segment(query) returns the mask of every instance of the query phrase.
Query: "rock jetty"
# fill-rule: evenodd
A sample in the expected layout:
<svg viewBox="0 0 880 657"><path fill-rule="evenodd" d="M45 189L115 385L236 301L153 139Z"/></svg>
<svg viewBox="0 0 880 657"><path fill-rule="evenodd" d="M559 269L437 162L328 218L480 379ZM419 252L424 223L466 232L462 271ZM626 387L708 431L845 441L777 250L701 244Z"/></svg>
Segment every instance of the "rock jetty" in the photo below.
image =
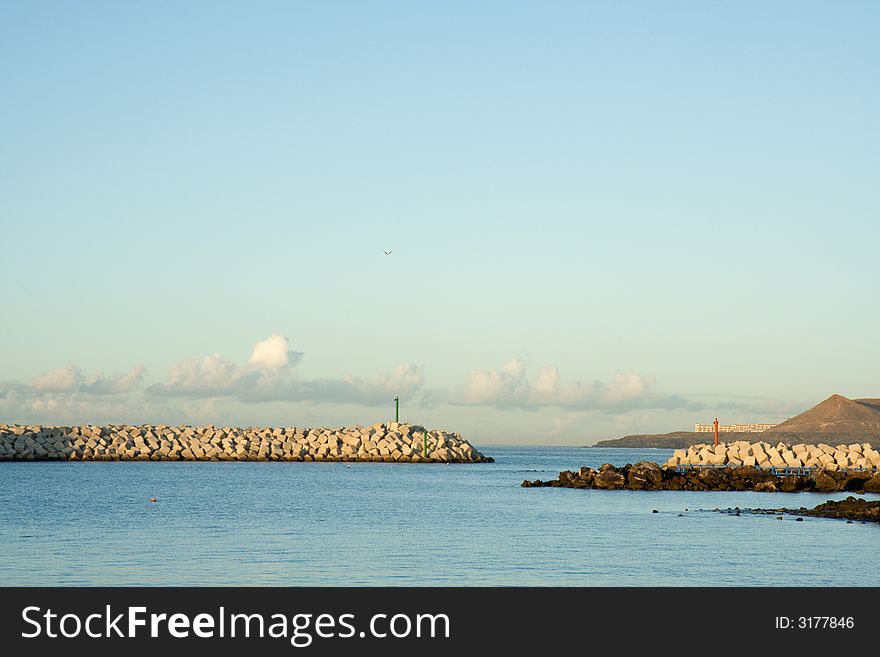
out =
<svg viewBox="0 0 880 657"><path fill-rule="evenodd" d="M807 444L790 445L780 442L774 445L767 442L752 443L748 441L743 440L730 443L721 443L716 446L708 444L697 444L685 449L676 450L673 455L665 464L668 469L683 466L751 466L785 468L822 468L829 471L853 469L877 469L880 465L880 452L872 447L870 443L841 444L834 446L822 443L817 445Z"/></svg>
<svg viewBox="0 0 880 657"><path fill-rule="evenodd" d="M777 475L773 471L750 466L741 466L678 471L662 467L656 463L644 461L634 465L628 464L621 467L605 464L597 470L589 467L582 467L577 472L563 471L555 481L522 481L522 487L553 487L617 490L735 491L780 492L831 492L846 491L880 493L880 472L818 468L803 475Z"/></svg>
<svg viewBox="0 0 880 657"><path fill-rule="evenodd" d="M429 463L474 463L493 462L492 458L483 455L458 434L405 423L387 422L366 427L320 428L231 428L154 425L62 426L18 425L0 424L0 460L147 461L350 461Z"/></svg>

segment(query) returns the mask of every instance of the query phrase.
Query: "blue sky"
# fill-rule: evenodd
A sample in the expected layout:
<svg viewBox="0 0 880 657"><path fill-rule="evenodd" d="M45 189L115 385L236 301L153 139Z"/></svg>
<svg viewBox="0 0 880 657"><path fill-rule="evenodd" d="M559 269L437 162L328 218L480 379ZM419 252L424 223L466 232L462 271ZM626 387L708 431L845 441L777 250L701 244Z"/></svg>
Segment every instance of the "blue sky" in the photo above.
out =
<svg viewBox="0 0 880 657"><path fill-rule="evenodd" d="M0 260L0 417L9 422L151 421L332 425L372 422L388 415L393 394L403 394L407 419L460 431L477 442L585 443L630 432L683 430L699 420L776 421L835 393L879 397L876 294L880 158L880 6L872 2L481 2L220 2L90 3L7 2L0 5L0 216L4 246Z"/></svg>

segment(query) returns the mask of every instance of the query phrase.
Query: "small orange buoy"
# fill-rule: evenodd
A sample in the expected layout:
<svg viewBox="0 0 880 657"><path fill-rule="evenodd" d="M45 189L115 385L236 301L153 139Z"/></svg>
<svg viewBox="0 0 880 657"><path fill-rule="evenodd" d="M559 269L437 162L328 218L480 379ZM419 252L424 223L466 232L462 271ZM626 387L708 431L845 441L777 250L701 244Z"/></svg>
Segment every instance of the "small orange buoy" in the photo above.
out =
<svg viewBox="0 0 880 657"><path fill-rule="evenodd" d="M152 503L156 503L157 502L157 498L153 497L148 500Z"/></svg>

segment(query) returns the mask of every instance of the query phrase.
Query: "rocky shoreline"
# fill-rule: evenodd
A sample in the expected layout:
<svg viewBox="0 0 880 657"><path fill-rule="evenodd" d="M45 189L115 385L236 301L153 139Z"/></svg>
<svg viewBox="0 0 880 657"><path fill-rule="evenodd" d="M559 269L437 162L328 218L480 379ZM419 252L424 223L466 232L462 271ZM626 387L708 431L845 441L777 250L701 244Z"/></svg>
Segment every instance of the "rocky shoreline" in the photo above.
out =
<svg viewBox="0 0 880 657"><path fill-rule="evenodd" d="M133 461L290 461L294 462L339 461L408 463L487 463L495 460L482 454L458 434L404 423L388 422L365 427L321 428L241 428L206 426L201 427L160 425L56 426L0 424L0 460Z"/></svg>
<svg viewBox="0 0 880 657"><path fill-rule="evenodd" d="M804 507L797 509L780 508L776 509L741 509L737 508L722 510L716 508L716 512L732 515L752 514L757 515L775 515L779 519L783 519L780 514L795 515L799 521L804 517L816 517L847 520L849 522L867 522L880 523L880 501L870 501L850 496L843 500L837 501L828 501L811 509Z"/></svg>
<svg viewBox="0 0 880 657"><path fill-rule="evenodd" d="M880 523L880 501L870 501L850 496L840 501L829 501L810 509L801 508L789 512L795 515L840 519L845 519L849 521L862 521Z"/></svg>
<svg viewBox="0 0 880 657"><path fill-rule="evenodd" d="M664 468L653 462L643 461L634 465L629 464L619 467L604 463L598 470L588 467L581 467L577 472L563 471L556 480L546 481L538 480L521 482L523 488L542 487L617 490L724 491L787 492L838 492L842 491L880 493L880 473L868 470L864 471L819 468L810 474L777 476L773 471L751 466L739 466L680 471Z"/></svg>

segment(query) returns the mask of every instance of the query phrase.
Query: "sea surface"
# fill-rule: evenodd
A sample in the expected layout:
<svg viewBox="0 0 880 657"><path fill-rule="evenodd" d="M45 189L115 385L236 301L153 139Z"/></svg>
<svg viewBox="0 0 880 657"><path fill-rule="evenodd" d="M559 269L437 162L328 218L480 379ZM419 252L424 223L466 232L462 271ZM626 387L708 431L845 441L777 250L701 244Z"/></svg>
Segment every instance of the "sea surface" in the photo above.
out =
<svg viewBox="0 0 880 657"><path fill-rule="evenodd" d="M880 540L880 526L832 520L745 515L737 517L710 511L718 507L809 507L846 494L604 491L519 487L523 479L554 479L560 470L650 460L662 462L672 454L666 450L593 449L562 447L484 446L481 451L496 458L495 464L470 465L210 462L0 462L0 585L770 585L880 585L876 556Z"/></svg>

